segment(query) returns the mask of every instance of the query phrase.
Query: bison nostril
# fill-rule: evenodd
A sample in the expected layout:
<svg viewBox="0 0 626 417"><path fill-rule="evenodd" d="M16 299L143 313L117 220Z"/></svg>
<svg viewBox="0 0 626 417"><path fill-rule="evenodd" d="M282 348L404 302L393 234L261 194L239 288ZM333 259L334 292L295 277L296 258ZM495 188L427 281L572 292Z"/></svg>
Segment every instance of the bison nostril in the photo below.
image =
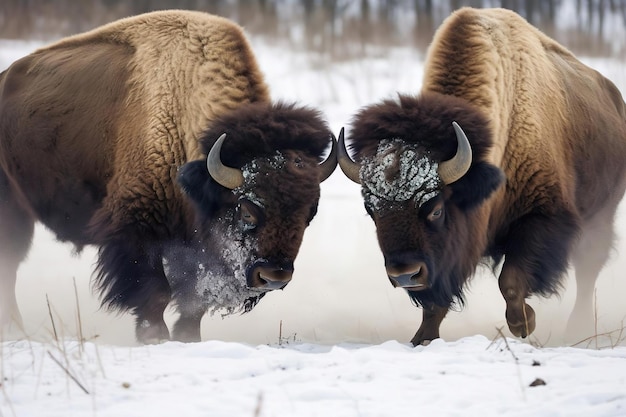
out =
<svg viewBox="0 0 626 417"><path fill-rule="evenodd" d="M292 278L293 272L293 268L275 266L267 263L262 264L264 265L257 265L249 271L247 281L248 287L265 290L269 290L282 289L289 283Z"/></svg>
<svg viewBox="0 0 626 417"><path fill-rule="evenodd" d="M269 289L282 289L288 284L291 279L292 275L292 271L276 270L272 270L274 271L259 272L259 277L260 288Z"/></svg>
<svg viewBox="0 0 626 417"><path fill-rule="evenodd" d="M414 273L412 278L415 279L416 279L423 274L423 268L421 265L416 269L418 270Z"/></svg>
<svg viewBox="0 0 626 417"><path fill-rule="evenodd" d="M404 265L400 267L388 267L387 270L388 276L393 286L415 291L429 288L428 275L428 270L426 266L423 262L410 265Z"/></svg>

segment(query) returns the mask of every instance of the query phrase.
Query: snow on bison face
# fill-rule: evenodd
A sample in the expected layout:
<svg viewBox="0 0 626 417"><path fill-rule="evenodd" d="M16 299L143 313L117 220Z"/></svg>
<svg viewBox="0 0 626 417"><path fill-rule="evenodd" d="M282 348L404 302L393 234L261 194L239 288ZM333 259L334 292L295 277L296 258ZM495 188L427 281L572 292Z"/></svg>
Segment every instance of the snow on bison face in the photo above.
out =
<svg viewBox="0 0 626 417"><path fill-rule="evenodd" d="M330 156L319 165L317 158L297 150L277 150L271 154L252 159L239 170L222 164L219 157L221 147L226 139L224 134L212 148L206 161L193 161L181 169L180 181L184 189L194 202L198 221L198 237L192 246L192 253L172 255L178 258L168 264L186 264L189 272L167 273L174 278L172 285L175 292L188 293L185 303L192 299L213 311L220 309L230 313L240 308L249 311L267 291L284 288L292 278L295 260L306 228L316 214L320 193L319 184L331 174L336 164L334 140ZM188 258L188 262L181 262L180 257Z"/></svg>

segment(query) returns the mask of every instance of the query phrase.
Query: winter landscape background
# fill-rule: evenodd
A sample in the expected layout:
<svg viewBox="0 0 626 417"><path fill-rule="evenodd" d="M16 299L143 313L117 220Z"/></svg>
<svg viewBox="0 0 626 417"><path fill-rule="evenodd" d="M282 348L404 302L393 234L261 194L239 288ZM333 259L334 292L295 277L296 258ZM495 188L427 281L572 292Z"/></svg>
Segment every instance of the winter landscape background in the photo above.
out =
<svg viewBox="0 0 626 417"><path fill-rule="evenodd" d="M530 300L537 313L537 329L529 341L505 340L504 304L492 272L481 269L468 289L467 305L462 311L450 313L442 325L442 339L428 346L412 348L408 343L420 323L421 313L402 290L393 289L386 278L373 224L362 206L358 187L337 171L323 184L319 212L307 230L295 267L294 279L284 291L269 293L249 315L205 317L202 328L204 343L188 345L173 343L149 347L135 346L133 319L104 312L88 286L96 252L90 247L77 256L70 245L58 244L45 229L38 227L30 256L19 270L17 294L28 337L15 337L1 344L2 394L0 416L137 415L293 415L366 416L432 412L436 415L626 415L626 349L622 332L626 318L626 276L626 205L622 203L617 223L618 236L613 257L597 281L597 333L609 335L575 345L563 332L575 298L575 283L569 278L561 298ZM244 25L275 99L295 100L321 109L335 132L349 126L350 118L360 107L397 94L420 91L425 49L440 22L458 5L510 6L575 52L582 61L606 75L626 94L626 4L622 1L471 2L387 1L285 1L148 2L77 2L82 6L70 8L67 1L5 1L0 6L0 70L45 43L126 15L160 8L185 7L222 14ZM61 342L54 339L47 300L50 306ZM528 387L537 377L548 383L544 386Z"/></svg>

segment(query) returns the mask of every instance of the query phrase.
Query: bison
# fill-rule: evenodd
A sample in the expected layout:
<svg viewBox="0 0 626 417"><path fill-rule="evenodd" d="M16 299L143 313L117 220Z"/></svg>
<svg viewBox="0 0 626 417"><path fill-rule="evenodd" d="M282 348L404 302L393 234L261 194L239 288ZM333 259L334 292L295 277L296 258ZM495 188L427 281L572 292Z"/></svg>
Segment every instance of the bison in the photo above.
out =
<svg viewBox="0 0 626 417"><path fill-rule="evenodd" d="M135 314L137 338L140 342L151 343L170 339L162 314L171 301L181 315L173 327L171 338L182 341L200 341L200 320L206 312L249 311L267 291L283 288L290 280L305 229L316 213L321 184L337 166L335 140L320 112L309 107L270 100L269 91L241 27L226 19L199 12L161 11L123 19L44 47L15 62L0 75L0 320L5 325L21 320L15 296L16 270L31 246L34 223L39 220L61 241L73 243L78 250L88 244L98 247L97 273L93 281L105 307ZM332 150L324 160L329 143Z"/></svg>
<svg viewBox="0 0 626 417"><path fill-rule="evenodd" d="M545 296L557 294L570 261L576 270L577 300L567 328L574 329L592 321L592 292L597 277L607 259L612 244L614 215L626 187L626 106L615 84L582 63L572 53L512 12L502 9L461 8L446 19L435 34L426 59L422 91L415 96L402 94L396 100L388 99L361 109L352 118L348 149L342 132L339 139L339 165L348 177L360 184L366 210L374 220L388 278L395 287L404 288L414 303L423 308L423 320L412 341L415 346L439 337L439 326L452 304L463 304L463 289L481 261L486 260L499 274L499 287L506 303L506 320L512 335L526 337L535 330L535 314L525 299L534 294Z"/></svg>

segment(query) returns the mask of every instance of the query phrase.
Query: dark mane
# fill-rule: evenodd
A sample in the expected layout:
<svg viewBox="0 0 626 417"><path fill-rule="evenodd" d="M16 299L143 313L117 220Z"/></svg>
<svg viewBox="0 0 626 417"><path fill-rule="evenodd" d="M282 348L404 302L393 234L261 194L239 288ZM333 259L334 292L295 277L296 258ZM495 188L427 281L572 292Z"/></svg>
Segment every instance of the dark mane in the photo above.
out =
<svg viewBox="0 0 626 417"><path fill-rule="evenodd" d="M277 150L293 150L302 151L320 160L330 143L331 132L319 111L307 107L279 102L277 103L253 103L242 105L236 109L216 119L204 133L200 140L203 151L206 155L214 143L221 134L227 134L222 150L222 162L229 166L240 168L254 158L273 154Z"/></svg>
<svg viewBox="0 0 626 417"><path fill-rule="evenodd" d="M400 138L407 142L420 144L429 151L435 160L447 160L456 152L456 143L452 122L456 121L462 127L471 143L475 160L482 160L492 145L492 135L488 127L487 119L465 100L456 97L430 92L425 92L418 96L398 94L398 100L387 100L364 108L355 115L351 123L351 149L356 152L356 161L375 152L379 142L384 139Z"/></svg>

